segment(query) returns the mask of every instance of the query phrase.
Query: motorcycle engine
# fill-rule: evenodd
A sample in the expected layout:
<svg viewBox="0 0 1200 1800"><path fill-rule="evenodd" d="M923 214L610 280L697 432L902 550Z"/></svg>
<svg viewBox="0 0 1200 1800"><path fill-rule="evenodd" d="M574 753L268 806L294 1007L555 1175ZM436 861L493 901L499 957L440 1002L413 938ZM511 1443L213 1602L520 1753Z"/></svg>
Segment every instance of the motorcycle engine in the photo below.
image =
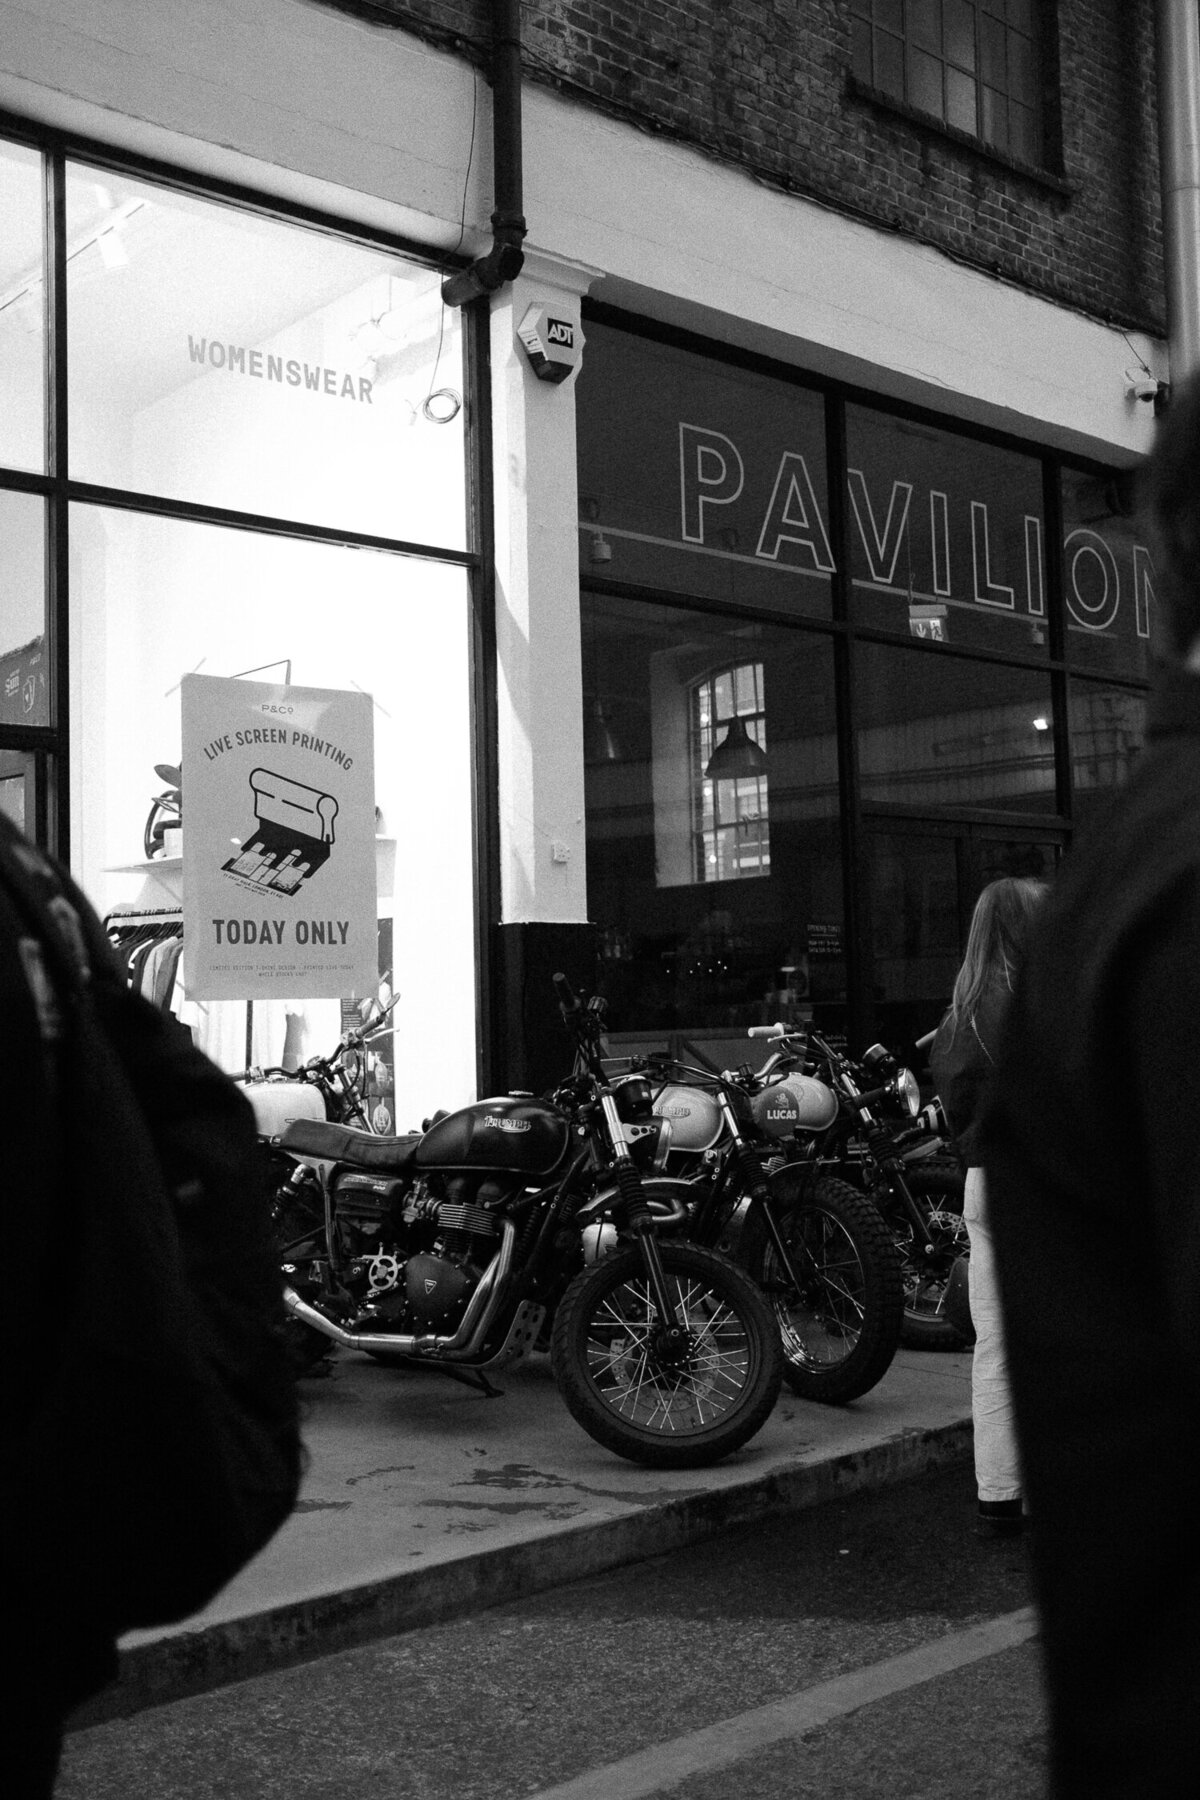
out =
<svg viewBox="0 0 1200 1800"><path fill-rule="evenodd" d="M385 1329L451 1334L461 1321L470 1298L499 1245L500 1231L494 1207L512 1191L509 1183L475 1175L421 1177L414 1183L348 1171L338 1182L335 1209L339 1247L358 1277L349 1284L361 1290L371 1321Z"/></svg>

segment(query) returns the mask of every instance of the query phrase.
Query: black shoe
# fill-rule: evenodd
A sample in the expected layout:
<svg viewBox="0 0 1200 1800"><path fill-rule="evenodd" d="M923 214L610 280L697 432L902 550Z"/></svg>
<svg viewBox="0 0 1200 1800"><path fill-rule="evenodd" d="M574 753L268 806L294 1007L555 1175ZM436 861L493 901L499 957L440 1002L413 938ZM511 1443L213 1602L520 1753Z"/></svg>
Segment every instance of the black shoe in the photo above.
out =
<svg viewBox="0 0 1200 1800"><path fill-rule="evenodd" d="M1026 1524L1021 1498L1001 1501L978 1501L977 1507L976 1535L986 1539L1014 1537L1022 1533Z"/></svg>

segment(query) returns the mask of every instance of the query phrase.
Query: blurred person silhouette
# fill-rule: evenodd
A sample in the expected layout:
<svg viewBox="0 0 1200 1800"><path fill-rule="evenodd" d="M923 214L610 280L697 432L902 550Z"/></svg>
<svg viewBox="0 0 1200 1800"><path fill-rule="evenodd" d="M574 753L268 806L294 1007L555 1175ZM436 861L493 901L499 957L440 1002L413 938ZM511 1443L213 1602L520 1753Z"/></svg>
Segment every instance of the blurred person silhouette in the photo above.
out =
<svg viewBox="0 0 1200 1800"><path fill-rule="evenodd" d="M52 1793L66 1717L116 1674L116 1640L129 1629L179 1620L206 1604L272 1535L293 1508L302 1464L296 1391L284 1340L280 1272L270 1246L268 1206L251 1109L234 1084L197 1050L184 1026L128 988L98 917L65 871L40 852L0 812L0 1086L5 1108L5 1191L8 1204L4 1429L0 1434L0 1618L13 1661L0 1689L0 1765L11 1800L41 1800Z"/></svg>
<svg viewBox="0 0 1200 1800"><path fill-rule="evenodd" d="M996 1282L986 1184L978 1140L984 1093L995 1068L1001 1028L1032 919L1046 888L1042 882L1029 878L1003 877L986 884L975 903L963 960L955 981L950 1006L938 1028L929 1057L933 1079L966 1171L964 1215L969 1241L968 1294L976 1338L972 1360L972 1402L978 1531L981 1536L1016 1535L1023 1526L1022 1486L1005 1355L1004 1334Z"/></svg>
<svg viewBox="0 0 1200 1800"><path fill-rule="evenodd" d="M1200 1528L1195 1471L1200 1465L1200 866L1200 380L1194 377L1175 391L1142 475L1154 544L1159 656L1144 752L1123 789L1072 847L1033 931L1008 1017L982 1130L1023 1472L1031 1513L1031 1542L1050 1710L1053 1793L1061 1800L1200 1793Z"/></svg>

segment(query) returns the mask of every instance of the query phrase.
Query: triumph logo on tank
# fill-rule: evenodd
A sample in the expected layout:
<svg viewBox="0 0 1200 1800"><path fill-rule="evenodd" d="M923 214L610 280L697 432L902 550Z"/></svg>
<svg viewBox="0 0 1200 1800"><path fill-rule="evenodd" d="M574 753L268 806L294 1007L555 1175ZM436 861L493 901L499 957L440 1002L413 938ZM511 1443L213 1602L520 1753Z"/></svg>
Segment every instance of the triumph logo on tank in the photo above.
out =
<svg viewBox="0 0 1200 1800"><path fill-rule="evenodd" d="M374 989L377 979L377 929L372 702L368 694L191 675L182 681L183 761L187 768L188 807L183 839L185 990L189 999L318 998L353 999Z"/></svg>
<svg viewBox="0 0 1200 1800"><path fill-rule="evenodd" d="M491 1115L485 1115L483 1122L484 1126L511 1133L522 1133L529 1132L532 1128L531 1121L523 1119L507 1118Z"/></svg>

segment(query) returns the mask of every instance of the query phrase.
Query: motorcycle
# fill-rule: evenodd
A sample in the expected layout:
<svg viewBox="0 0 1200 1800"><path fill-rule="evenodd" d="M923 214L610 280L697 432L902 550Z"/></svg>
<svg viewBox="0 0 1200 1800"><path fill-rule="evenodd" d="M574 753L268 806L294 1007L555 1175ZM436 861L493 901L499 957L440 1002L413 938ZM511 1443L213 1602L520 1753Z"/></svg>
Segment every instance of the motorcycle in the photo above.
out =
<svg viewBox="0 0 1200 1800"><path fill-rule="evenodd" d="M801 1161L814 1161L867 1196L878 1209L899 1252L904 1297L901 1342L911 1349L961 1349L964 1340L946 1309L947 1286L954 1261L969 1248L962 1214L964 1175L948 1139L939 1101L923 1108L915 1075L879 1043L871 1046L856 1062L812 1029L796 1034L779 1025L759 1029L779 1042L775 1068L790 1067L818 1077L837 1097L837 1111L824 1131L793 1137L793 1155L799 1149Z"/></svg>
<svg viewBox="0 0 1200 1800"><path fill-rule="evenodd" d="M651 1116L648 1091L607 1079L599 1055L599 1009L581 1006L562 976L554 979L562 1016L578 1046L576 1074L544 1099L520 1092L484 1099L434 1119L421 1133L382 1138L336 1122L297 1118L280 1135L280 1148L310 1167L324 1202L320 1225L281 1245L287 1311L312 1339L366 1352L385 1362L437 1368L495 1393L487 1375L548 1344L559 1393L575 1419L596 1441L631 1461L665 1469L712 1464L749 1440L773 1408L783 1376L779 1336L763 1296L742 1270L709 1248L661 1240L642 1182L669 1142L669 1125ZM585 1254L608 1227L612 1228L609 1254Z"/></svg>
<svg viewBox="0 0 1200 1800"><path fill-rule="evenodd" d="M233 1077L253 1107L260 1146L267 1163L267 1176L277 1237L294 1238L321 1221L324 1210L320 1185L310 1165L284 1148L283 1135L290 1121L305 1119L355 1125L365 1132L375 1134L366 1106L367 1061L370 1043L391 1028L391 1017L400 995L394 995L384 1008L375 1006L361 1025L346 1030L329 1056L313 1056L293 1072L280 1067L253 1067Z"/></svg>
<svg viewBox="0 0 1200 1800"><path fill-rule="evenodd" d="M646 1195L663 1228L709 1248L729 1249L766 1295L779 1329L784 1358L784 1379L794 1393L810 1401L843 1404L869 1391L887 1373L900 1339L902 1300L899 1260L879 1213L864 1196L817 1167L798 1169L779 1154L779 1104L786 1093L788 1129L831 1119L837 1104L831 1090L805 1076L785 1086L755 1077L748 1068L714 1073L661 1056L650 1056L644 1063L652 1088L652 1111L673 1128L664 1176L646 1181Z"/></svg>

